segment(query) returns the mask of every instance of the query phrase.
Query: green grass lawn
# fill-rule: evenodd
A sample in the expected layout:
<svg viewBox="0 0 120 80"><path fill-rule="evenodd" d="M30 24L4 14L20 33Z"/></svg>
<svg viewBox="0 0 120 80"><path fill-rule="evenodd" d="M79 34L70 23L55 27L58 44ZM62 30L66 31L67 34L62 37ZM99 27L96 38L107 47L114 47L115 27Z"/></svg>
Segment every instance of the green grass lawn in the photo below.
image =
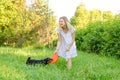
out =
<svg viewBox="0 0 120 80"><path fill-rule="evenodd" d="M101 56L93 54L89 54L84 52L78 51L78 55L77 57L72 59L73 65L71 70L68 70L66 67L66 63L65 59L61 58L59 58L58 62L55 64L50 64L44 67L39 65L33 66L29 66L25 64L27 58L30 56L35 59L43 59L47 57L51 57L54 51L55 50L45 49L30 49L26 48L20 49L16 48L4 47L0 47L0 80L120 80L120 61L116 59L113 57L109 57Z"/></svg>

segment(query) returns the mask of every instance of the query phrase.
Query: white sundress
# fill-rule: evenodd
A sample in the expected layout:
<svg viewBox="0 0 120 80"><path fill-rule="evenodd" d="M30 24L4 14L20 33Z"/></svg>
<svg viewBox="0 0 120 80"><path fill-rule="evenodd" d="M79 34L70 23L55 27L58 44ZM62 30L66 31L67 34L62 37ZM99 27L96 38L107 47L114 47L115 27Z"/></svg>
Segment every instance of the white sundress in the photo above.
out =
<svg viewBox="0 0 120 80"><path fill-rule="evenodd" d="M72 28L66 33L65 33L59 28L57 28L56 32L61 35L62 39L62 42L60 47L58 51L58 55L66 59L67 60L69 58L76 57L77 56L76 45L74 41L74 43L71 47L69 51L65 52L67 51L65 51L68 46L72 41L72 33L76 31L74 30L76 29Z"/></svg>

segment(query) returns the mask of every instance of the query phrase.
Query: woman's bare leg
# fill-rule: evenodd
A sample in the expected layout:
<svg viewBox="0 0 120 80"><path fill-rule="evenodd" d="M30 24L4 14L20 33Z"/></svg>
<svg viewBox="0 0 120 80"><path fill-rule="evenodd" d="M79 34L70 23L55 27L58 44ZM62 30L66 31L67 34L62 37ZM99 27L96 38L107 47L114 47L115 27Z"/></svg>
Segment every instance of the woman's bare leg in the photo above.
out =
<svg viewBox="0 0 120 80"><path fill-rule="evenodd" d="M72 65L72 63L71 58L68 58L67 63L67 68L70 69L71 69Z"/></svg>

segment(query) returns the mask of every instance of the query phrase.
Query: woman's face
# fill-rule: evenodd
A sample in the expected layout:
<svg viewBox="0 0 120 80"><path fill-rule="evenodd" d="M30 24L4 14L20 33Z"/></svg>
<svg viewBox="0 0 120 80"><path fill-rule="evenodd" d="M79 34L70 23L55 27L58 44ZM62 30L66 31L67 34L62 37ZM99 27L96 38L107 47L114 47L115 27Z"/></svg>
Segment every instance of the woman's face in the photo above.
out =
<svg viewBox="0 0 120 80"><path fill-rule="evenodd" d="M65 24L66 25L64 20L63 19L59 19L59 23L60 27L65 28Z"/></svg>

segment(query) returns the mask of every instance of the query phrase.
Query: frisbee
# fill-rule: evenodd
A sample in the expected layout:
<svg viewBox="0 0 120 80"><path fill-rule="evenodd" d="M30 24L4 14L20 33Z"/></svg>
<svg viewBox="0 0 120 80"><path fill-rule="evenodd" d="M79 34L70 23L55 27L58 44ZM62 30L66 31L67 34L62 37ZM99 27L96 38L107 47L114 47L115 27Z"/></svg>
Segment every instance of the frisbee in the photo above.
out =
<svg viewBox="0 0 120 80"><path fill-rule="evenodd" d="M52 57L52 59L51 63L54 64L58 61L58 54L56 53L54 53Z"/></svg>

